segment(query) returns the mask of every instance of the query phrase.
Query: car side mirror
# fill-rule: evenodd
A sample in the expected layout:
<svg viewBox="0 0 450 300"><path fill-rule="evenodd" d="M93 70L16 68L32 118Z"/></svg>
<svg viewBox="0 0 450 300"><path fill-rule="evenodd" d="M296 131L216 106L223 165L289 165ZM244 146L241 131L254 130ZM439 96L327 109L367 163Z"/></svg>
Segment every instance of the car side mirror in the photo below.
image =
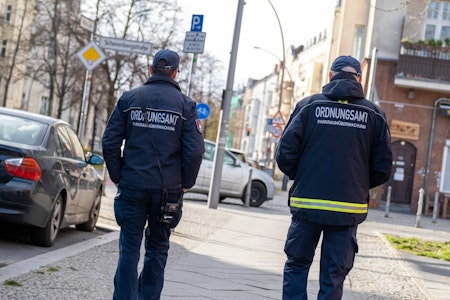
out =
<svg viewBox="0 0 450 300"><path fill-rule="evenodd" d="M103 157L97 154L90 154L88 158L88 163L94 165L101 165L105 162L104 161Z"/></svg>

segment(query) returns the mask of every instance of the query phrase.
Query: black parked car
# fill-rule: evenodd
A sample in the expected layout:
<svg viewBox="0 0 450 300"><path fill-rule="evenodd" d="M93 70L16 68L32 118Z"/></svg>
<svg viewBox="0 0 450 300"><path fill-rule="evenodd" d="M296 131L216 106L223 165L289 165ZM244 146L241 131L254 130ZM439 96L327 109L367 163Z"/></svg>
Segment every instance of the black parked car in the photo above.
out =
<svg viewBox="0 0 450 300"><path fill-rule="evenodd" d="M93 231L99 216L102 192L104 162L102 156L95 154L85 153L82 145L70 125L63 121L45 116L12 109L0 108L0 222L22 224L31 226L31 242L36 245L50 247L54 242L60 229L74 224L78 230L87 231ZM93 165L99 166L94 169Z"/></svg>

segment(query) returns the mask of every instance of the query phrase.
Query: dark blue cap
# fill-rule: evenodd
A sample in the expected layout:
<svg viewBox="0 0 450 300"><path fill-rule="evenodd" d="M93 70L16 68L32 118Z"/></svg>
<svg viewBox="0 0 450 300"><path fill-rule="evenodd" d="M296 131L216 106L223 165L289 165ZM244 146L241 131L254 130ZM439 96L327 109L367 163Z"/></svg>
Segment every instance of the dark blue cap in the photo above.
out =
<svg viewBox="0 0 450 300"><path fill-rule="evenodd" d="M152 65L153 67L154 68L162 70L174 70L178 68L180 59L178 54L172 50L164 49L157 52L154 57Z"/></svg>
<svg viewBox="0 0 450 300"><path fill-rule="evenodd" d="M355 69L356 73L361 74L361 66L358 60L357 60L351 56L338 56L334 61L330 69L333 71L337 71L338 72L342 71L342 68L347 67L351 67Z"/></svg>

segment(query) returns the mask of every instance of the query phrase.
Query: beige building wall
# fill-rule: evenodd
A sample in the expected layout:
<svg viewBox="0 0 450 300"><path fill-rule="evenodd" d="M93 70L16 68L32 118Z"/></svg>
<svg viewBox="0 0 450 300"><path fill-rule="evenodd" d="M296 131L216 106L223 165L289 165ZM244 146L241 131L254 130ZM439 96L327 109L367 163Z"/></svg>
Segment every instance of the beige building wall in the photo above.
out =
<svg viewBox="0 0 450 300"><path fill-rule="evenodd" d="M33 16L35 0L0 0L0 14L2 17L2 22L0 22L0 46L6 41L6 50L5 57L0 57L1 76L0 93L0 104L3 105L6 82L9 76L12 64L14 64L11 75L12 75L8 89L5 106L20 109L23 103L23 94L27 60L27 50L29 45L30 29L34 15ZM20 35L20 44L17 43Z"/></svg>
<svg viewBox="0 0 450 300"><path fill-rule="evenodd" d="M364 59L364 54L367 25L369 14L370 3L367 1L341 0L340 2L340 6L336 6L332 28L330 32L331 36L331 40L329 52L329 58L326 69L330 68L331 64L336 57L342 55L351 55L358 59L362 63Z"/></svg>
<svg viewBox="0 0 450 300"><path fill-rule="evenodd" d="M402 30L407 8L402 0L372 0L369 13L365 53L365 58L371 58L371 53L373 48L378 49L377 56L384 59L394 60L398 59L400 45L399 42L402 36ZM391 29L388 31L385 29L387 28Z"/></svg>

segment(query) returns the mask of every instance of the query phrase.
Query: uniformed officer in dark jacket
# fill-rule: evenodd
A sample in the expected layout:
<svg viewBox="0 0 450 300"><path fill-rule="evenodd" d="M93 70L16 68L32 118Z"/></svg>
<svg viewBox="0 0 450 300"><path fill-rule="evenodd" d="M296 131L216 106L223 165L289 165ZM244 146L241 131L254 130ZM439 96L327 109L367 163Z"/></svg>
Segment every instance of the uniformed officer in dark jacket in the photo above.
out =
<svg viewBox="0 0 450 300"><path fill-rule="evenodd" d="M136 299L159 299L164 284L164 272L168 254L171 229L178 224L182 212L176 214L172 222L161 222L165 201L177 204L183 193L195 184L204 151L204 143L200 121L197 115L196 102L184 95L175 79L178 73L179 57L176 52L165 49L156 53L150 70L151 76L143 86L123 93L109 119L102 141L103 153L110 178L118 187L118 192L115 198L114 206L116 221L121 226L118 264L114 280L114 292L113 299L131 300ZM139 276L137 270L143 233L145 225L145 254L143 268Z"/></svg>
<svg viewBox="0 0 450 300"><path fill-rule="evenodd" d="M361 67L359 62L351 56L339 56L333 63L329 74L330 82L322 88L322 92L305 98L298 103L287 124L276 151L276 160L281 171L294 181L289 192L289 202L292 218L284 249L287 256L284 270L283 289L283 299L307 299L307 282L308 274L320 236L322 235L320 270L320 287L318 299L342 299L343 283L353 264L358 248L356 236L357 226L366 219L368 209L369 189L385 183L390 177L392 162L389 130L383 111L373 103L365 99L361 83Z"/></svg>

